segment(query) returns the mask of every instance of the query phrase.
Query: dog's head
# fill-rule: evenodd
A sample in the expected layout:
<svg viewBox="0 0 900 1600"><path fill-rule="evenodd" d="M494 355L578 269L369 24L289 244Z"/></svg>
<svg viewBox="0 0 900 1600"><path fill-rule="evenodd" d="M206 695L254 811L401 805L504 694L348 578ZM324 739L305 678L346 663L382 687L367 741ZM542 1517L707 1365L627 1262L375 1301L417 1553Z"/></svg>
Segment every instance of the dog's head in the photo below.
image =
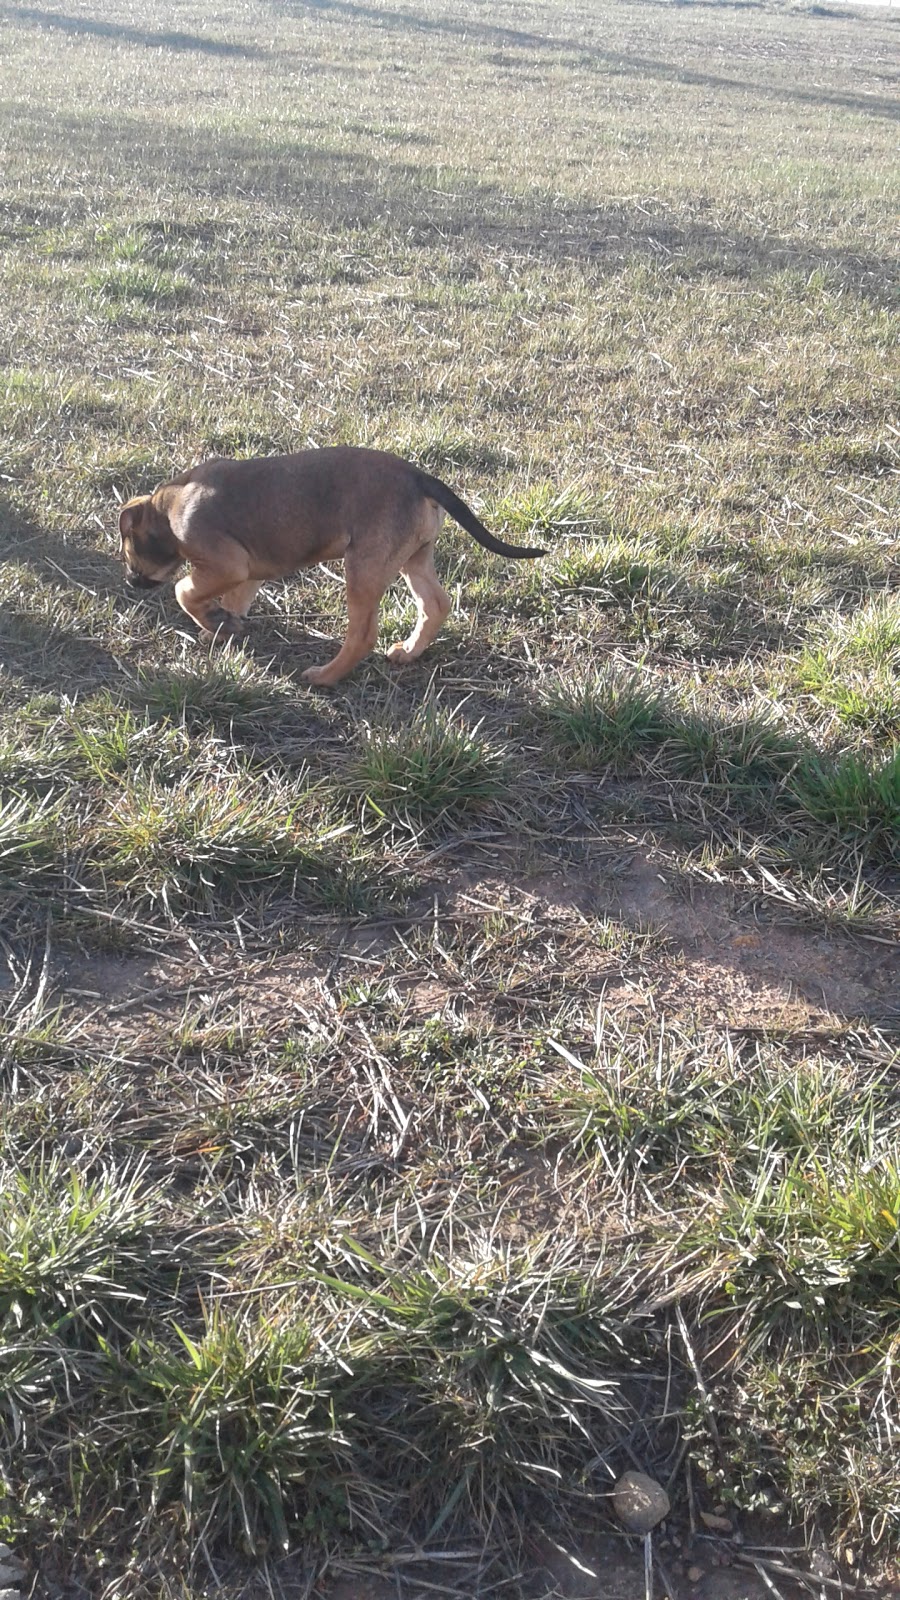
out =
<svg viewBox="0 0 900 1600"><path fill-rule="evenodd" d="M153 496L143 495L128 501L122 508L119 518L119 528L121 539L121 555L126 571L126 581L131 588L150 589L165 583L176 571L183 560L166 514L154 505Z"/></svg>

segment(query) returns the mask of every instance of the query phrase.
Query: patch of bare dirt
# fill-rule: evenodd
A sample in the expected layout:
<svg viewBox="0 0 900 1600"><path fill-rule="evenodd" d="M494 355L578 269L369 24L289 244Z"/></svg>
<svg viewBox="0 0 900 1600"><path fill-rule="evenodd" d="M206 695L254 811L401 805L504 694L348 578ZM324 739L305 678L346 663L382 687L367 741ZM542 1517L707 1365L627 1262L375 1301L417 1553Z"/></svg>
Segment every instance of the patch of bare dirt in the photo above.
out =
<svg viewBox="0 0 900 1600"><path fill-rule="evenodd" d="M669 937L682 956L682 970L673 972L655 997L658 1007L686 1009L709 1020L736 1027L754 1025L819 1026L836 1017L846 1020L900 1020L897 997L900 974L900 944L892 948L882 942L763 919L725 887L692 883L687 887L655 857L635 857L628 873L615 887L617 914L628 922L647 921Z"/></svg>
<svg viewBox="0 0 900 1600"><path fill-rule="evenodd" d="M352 927L311 927L303 949L261 955L224 944L201 951L180 939L171 949L139 955L56 953L46 976L48 994L64 1002L97 1044L112 1044L147 1027L172 1026L188 1017L197 1026L241 1022L256 1029L280 1029L306 1023L350 984L386 983L416 1021L460 1006L471 1014L526 1011L535 1001L593 996L613 1013L674 1015L712 1026L739 1029L830 1030L860 1021L889 1026L900 1024L900 945L774 920L725 886L684 879L660 852L633 851L609 866L548 873L512 881L506 872L458 870L427 892L405 917ZM475 975L444 949L442 928L449 921L470 950L476 948L484 920L498 913L523 931L523 957L488 952ZM596 940L595 927L604 917L622 926L622 950ZM434 931L429 954L410 950L406 929Z"/></svg>
<svg viewBox="0 0 900 1600"><path fill-rule="evenodd" d="M611 917L629 930L660 935L659 948L636 962L624 962L618 975L604 978L602 993L605 1006L615 1010L676 1013L706 1023L735 1028L819 1028L850 1020L889 1024L900 1022L900 944L790 924L760 914L726 886L688 882L670 868L663 854L635 852L612 872L556 873L519 881L511 887L507 877L466 877L449 885L443 897L448 908L476 901L532 920ZM598 970L610 966L600 951L594 964ZM573 983L584 975L572 972Z"/></svg>

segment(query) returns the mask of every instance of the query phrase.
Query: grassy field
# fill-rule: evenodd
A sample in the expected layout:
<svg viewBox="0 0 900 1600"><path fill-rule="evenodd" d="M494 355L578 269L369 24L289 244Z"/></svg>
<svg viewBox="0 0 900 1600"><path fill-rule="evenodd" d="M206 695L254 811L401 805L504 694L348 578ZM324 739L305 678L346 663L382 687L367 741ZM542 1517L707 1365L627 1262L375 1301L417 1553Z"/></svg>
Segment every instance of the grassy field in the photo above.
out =
<svg viewBox="0 0 900 1600"><path fill-rule="evenodd" d="M39 1595L185 1599L216 1579L236 1594L253 1570L298 1594L340 1572L415 1575L424 1550L445 1594L522 1594L550 1543L581 1552L623 1467L640 1466L668 1484L679 1528L720 1507L746 1531L729 1561L791 1541L794 1568L827 1543L839 1583L895 1560L900 1543L900 1095L900 587L898 583L897 18L824 5L474 0L223 0L213 9L163 0L52 0L0 9L2 324L0 331L0 1536L31 1562ZM344 621L340 573L320 569L260 595L246 648L209 654L173 601L126 597L117 560L117 504L210 453L257 454L344 441L397 449L450 481L499 535L549 547L541 563L503 563L448 524L440 553L455 613L424 661L399 674L376 654L335 692L309 692L301 672L329 658ZM384 603L384 644L406 631L408 599L398 587ZM682 1583L676 1548L657 1545L659 1595ZM724 1546L694 1541L706 1568Z"/></svg>

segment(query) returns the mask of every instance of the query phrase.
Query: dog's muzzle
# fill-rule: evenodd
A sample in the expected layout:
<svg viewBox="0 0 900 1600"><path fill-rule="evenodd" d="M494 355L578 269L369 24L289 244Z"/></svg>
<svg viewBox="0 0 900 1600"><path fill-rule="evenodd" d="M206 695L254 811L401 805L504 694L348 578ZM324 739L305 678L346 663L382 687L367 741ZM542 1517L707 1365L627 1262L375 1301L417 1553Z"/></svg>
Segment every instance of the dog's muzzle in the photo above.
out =
<svg viewBox="0 0 900 1600"><path fill-rule="evenodd" d="M164 580L152 578L140 573L128 570L126 574L125 583L130 589L143 590L151 590L160 587Z"/></svg>

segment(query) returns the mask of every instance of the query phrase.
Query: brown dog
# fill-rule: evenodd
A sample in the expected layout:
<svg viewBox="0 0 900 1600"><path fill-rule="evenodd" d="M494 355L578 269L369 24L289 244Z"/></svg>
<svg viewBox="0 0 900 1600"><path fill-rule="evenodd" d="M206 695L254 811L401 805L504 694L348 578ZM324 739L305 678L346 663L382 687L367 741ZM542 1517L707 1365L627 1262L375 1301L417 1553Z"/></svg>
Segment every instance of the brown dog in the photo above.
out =
<svg viewBox="0 0 900 1600"><path fill-rule="evenodd" d="M411 661L431 643L451 610L451 601L439 582L434 565L434 547L445 510L487 550L512 558L535 558L545 551L509 545L491 535L449 486L390 453L339 446L289 455L240 460L212 458L124 505L120 515L121 552L130 586L149 588L164 583L186 561L192 570L175 585L179 605L207 632L226 639L241 636L244 617L263 582L333 558L344 558L349 624L339 655L326 665L308 669L303 676L313 684L334 685L373 649L377 634L379 604L386 589L401 572L418 604L417 623L407 641L395 643L386 654L394 662Z"/></svg>

